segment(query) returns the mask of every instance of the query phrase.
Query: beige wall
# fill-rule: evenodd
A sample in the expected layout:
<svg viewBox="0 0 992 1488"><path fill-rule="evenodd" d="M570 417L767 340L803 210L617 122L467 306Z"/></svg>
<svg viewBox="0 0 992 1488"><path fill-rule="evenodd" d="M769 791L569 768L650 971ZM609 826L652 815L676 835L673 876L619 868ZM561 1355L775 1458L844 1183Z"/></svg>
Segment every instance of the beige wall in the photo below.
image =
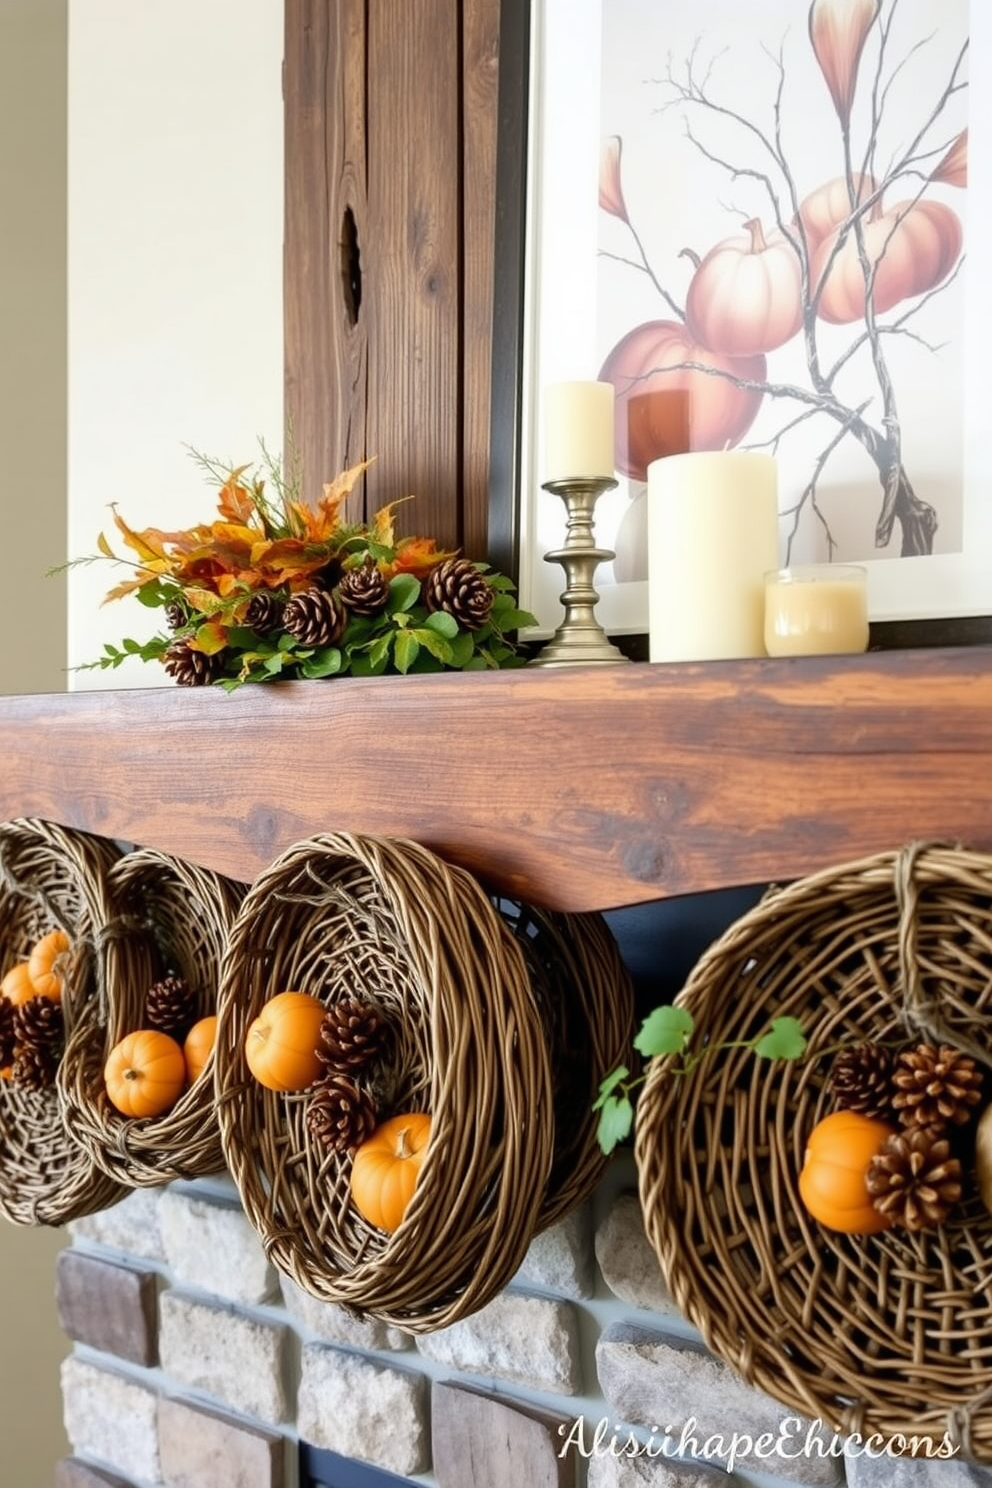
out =
<svg viewBox="0 0 992 1488"><path fill-rule="evenodd" d="M45 571L66 558L66 0L0 0L0 482L0 693L50 691L65 689L66 578L44 578Z"/></svg>
<svg viewBox="0 0 992 1488"><path fill-rule="evenodd" d="M66 557L66 379L65 292L66 261L66 0L0 0L0 458L2 462L0 565L0 692L55 691L65 688L66 640L65 579L44 579L44 571ZM58 1377L59 1362L67 1350L55 1316L53 1281L55 1257L63 1238L60 1232L17 1230L0 1220L0 1313L6 1345L0 1367L0 1435L3 1483L40 1484L51 1481L53 1464L65 1451Z"/></svg>

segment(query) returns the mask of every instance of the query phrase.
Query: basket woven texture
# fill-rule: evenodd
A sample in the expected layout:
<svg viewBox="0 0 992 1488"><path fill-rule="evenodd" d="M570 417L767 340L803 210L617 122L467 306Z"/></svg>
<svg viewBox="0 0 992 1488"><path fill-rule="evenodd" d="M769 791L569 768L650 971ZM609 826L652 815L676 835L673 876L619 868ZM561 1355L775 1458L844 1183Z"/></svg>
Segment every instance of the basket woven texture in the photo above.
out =
<svg viewBox="0 0 992 1488"><path fill-rule="evenodd" d="M129 852L114 865L107 880L115 915L105 928L103 960L91 968L96 983L76 1020L58 1076L66 1122L73 1136L101 1170L127 1187L153 1186L221 1171L224 1165L214 1094L213 1058L168 1112L156 1117L132 1118L120 1115L106 1094L103 1070L109 1051L128 1033L143 1027L145 995L150 984L170 970L182 976L195 996L195 1019L214 1013L226 940L246 888L213 872L150 848Z"/></svg>
<svg viewBox="0 0 992 1488"><path fill-rule="evenodd" d="M894 1230L864 1239L829 1231L808 1217L796 1186L808 1133L831 1108L827 1077L838 1046L870 1040L936 1040L955 1045L992 1067L992 858L953 847L916 845L824 872L770 893L703 955L679 997L709 1041L749 1040L780 1014L800 1018L809 1041L806 1057L795 1064L762 1060L746 1050L715 1051L686 1076L671 1073L672 1058L654 1060L639 1101L635 1149L645 1225L675 1300L715 1353L781 1403L841 1431L951 1439L967 1456L992 1461L992 1225L966 1172L964 1201L946 1226L914 1235Z"/></svg>
<svg viewBox="0 0 992 1488"><path fill-rule="evenodd" d="M555 1087L551 1043L532 987L541 920L518 913L510 926L471 877L413 842L336 834L307 839L286 851L252 885L231 934L220 994L216 1076L224 1152L244 1205L274 1263L310 1294L421 1332L445 1326L483 1306L511 1280L537 1227L559 1213L570 1194L548 1194L549 1178L567 1143L555 1144ZM328 1003L358 997L376 1006L391 1028L390 1042L368 1075L380 1116L424 1110L432 1116L431 1139L418 1185L399 1228L389 1236L367 1224L349 1202L351 1159L318 1146L306 1126L307 1095L280 1096L260 1088L247 1071L243 1050L247 1027L269 997L286 988L310 991ZM600 941L590 934L586 954L572 944L570 966L591 962ZM600 1163L588 1161L576 1185L585 1192ZM560 1038L575 1039L575 1021L559 1017ZM586 1032L586 1044L602 1045L605 1035ZM550 984L542 994L550 1007L558 994Z"/></svg>
<svg viewBox="0 0 992 1488"><path fill-rule="evenodd" d="M0 976L27 958L35 941L53 929L63 929L73 948L63 979L62 1007L68 1036L85 1009L85 999L102 929L110 915L107 876L118 853L111 843L41 820L20 819L0 824ZM17 1225L58 1225L106 1207L122 1198L126 1191L100 1170L67 1131L56 1086L37 1092L26 1091L7 1080L0 1081L0 1214Z"/></svg>

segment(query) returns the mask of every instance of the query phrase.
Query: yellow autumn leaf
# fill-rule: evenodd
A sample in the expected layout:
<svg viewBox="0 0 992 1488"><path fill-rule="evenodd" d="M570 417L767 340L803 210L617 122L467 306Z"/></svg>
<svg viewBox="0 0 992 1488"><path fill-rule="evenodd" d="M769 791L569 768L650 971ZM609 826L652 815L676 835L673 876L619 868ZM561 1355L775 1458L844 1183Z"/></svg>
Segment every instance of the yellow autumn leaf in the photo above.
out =
<svg viewBox="0 0 992 1488"><path fill-rule="evenodd" d="M227 642L227 631L222 625L215 621L208 621L197 629L194 636L190 638L189 644L192 649L197 650L207 655L216 654L224 648Z"/></svg>

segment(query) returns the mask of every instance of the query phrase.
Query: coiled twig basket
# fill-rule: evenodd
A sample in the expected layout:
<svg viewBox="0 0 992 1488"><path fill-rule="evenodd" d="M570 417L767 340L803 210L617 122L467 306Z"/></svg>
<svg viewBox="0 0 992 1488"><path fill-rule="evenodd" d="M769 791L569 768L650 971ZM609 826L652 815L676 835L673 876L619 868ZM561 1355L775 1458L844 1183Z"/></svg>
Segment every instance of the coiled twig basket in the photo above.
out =
<svg viewBox="0 0 992 1488"><path fill-rule="evenodd" d="M246 888L215 873L156 850L143 848L130 852L114 865L107 880L114 911L104 930L102 958L91 967L94 984L73 1027L58 1078L67 1124L76 1140L107 1175L130 1187L157 1186L180 1178L189 1179L220 1171L224 1165L214 1095L213 1054L201 1074L163 1115L142 1118L124 1117L107 1097L103 1073L108 1053L126 1034L145 1026L144 998L151 983L170 969L183 978L195 997L194 1019L214 1013L227 936Z"/></svg>
<svg viewBox="0 0 992 1488"><path fill-rule="evenodd" d="M310 1293L421 1332L444 1326L484 1305L507 1283L520 1264L545 1202L554 1153L553 1088L549 1053L522 951L487 897L471 877L413 842L337 834L311 838L287 850L252 884L230 936L220 995L216 1077L223 1150L245 1207L274 1263ZM381 1117L413 1110L432 1114L431 1140L416 1191L397 1230L389 1236L367 1224L350 1202L351 1158L322 1149L307 1131L307 1096L274 1095L253 1081L243 1056L246 1030L267 999L283 990L303 990L330 1001L358 997L376 1006L391 1028L391 1044L372 1074Z"/></svg>
<svg viewBox="0 0 992 1488"><path fill-rule="evenodd" d="M27 958L34 943L51 930L62 929L72 945L62 972L62 1007L68 1039L78 1019L84 1016L91 983L91 969L110 910L107 876L119 853L112 843L43 820L20 819L0 824L0 976ZM0 1214L17 1225L58 1225L116 1203L126 1191L98 1168L66 1127L56 1085L37 1091L23 1090L7 1078L0 1080Z"/></svg>
<svg viewBox="0 0 992 1488"><path fill-rule="evenodd" d="M965 1172L965 1200L945 1226L915 1234L894 1230L862 1239L826 1230L806 1214L796 1187L808 1134L831 1106L827 1082L837 1046L866 1041L936 1040L957 1046L992 1066L992 857L955 848L916 845L835 868L770 893L702 956L678 999L694 1016L696 1035L714 1044L754 1038L779 1014L800 1018L809 1041L806 1057L796 1064L764 1061L745 1049L714 1051L685 1076L673 1073L673 1058L654 1060L638 1105L635 1152L646 1228L676 1302L717 1354L790 1409L822 1420L841 1433L944 1440L980 1460L992 1461L992 1220L976 1196L974 1175Z"/></svg>

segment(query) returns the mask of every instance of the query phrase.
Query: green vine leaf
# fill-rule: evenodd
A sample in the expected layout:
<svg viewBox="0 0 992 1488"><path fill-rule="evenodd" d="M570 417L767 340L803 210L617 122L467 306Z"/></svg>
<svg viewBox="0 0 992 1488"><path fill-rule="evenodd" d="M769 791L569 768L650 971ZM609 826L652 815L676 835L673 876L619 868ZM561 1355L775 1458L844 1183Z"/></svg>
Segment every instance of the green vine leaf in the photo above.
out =
<svg viewBox="0 0 992 1488"><path fill-rule="evenodd" d="M630 1070L622 1064L608 1074L600 1084L598 1098L591 1109L595 1111L603 1108L607 1099L616 1089L619 1084L629 1076Z"/></svg>
<svg viewBox="0 0 992 1488"><path fill-rule="evenodd" d="M609 1095L601 1108L597 1131L597 1139L600 1147L604 1154L610 1154L618 1144L627 1138L632 1130L634 1110L631 1100L625 1096Z"/></svg>
<svg viewBox="0 0 992 1488"><path fill-rule="evenodd" d="M807 1041L799 1021L793 1017L782 1016L774 1019L768 1032L754 1044L754 1052L761 1057L789 1061L799 1059L806 1050Z"/></svg>
<svg viewBox="0 0 992 1488"><path fill-rule="evenodd" d="M640 1031L634 1041L634 1048L645 1057L682 1053L686 1050L694 1028L694 1019L686 1009L672 1005L663 1005L653 1011L643 1023Z"/></svg>

